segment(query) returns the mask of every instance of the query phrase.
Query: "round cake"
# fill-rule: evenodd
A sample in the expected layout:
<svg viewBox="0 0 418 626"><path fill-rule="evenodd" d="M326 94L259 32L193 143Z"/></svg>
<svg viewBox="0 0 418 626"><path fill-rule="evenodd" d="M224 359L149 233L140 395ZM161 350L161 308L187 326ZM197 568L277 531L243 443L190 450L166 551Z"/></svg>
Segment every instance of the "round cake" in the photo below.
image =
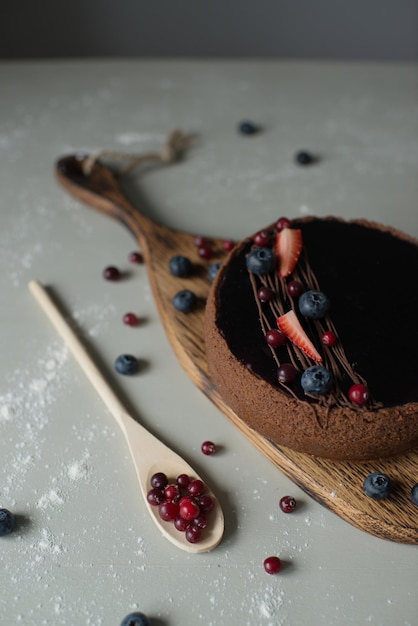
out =
<svg viewBox="0 0 418 626"><path fill-rule="evenodd" d="M246 424L276 444L316 456L339 460L367 460L394 455L418 446L418 241L389 227L363 220L346 221L330 217L288 220L283 218L237 245L219 270L207 301L205 333L207 360L211 378L222 398Z"/></svg>

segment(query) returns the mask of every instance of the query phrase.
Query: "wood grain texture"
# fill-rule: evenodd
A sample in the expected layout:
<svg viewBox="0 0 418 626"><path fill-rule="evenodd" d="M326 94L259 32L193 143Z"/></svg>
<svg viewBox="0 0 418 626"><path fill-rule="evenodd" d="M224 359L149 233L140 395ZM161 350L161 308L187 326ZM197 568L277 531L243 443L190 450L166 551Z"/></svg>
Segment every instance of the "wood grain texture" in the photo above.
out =
<svg viewBox="0 0 418 626"><path fill-rule="evenodd" d="M311 457L271 443L247 426L225 403L216 390L209 377L204 348L204 316L205 302L211 285L206 273L208 264L199 258L193 235L171 229L152 221L131 204L122 192L117 179L108 167L97 163L89 175L85 176L82 171L82 159L75 156L68 156L59 160L56 169L58 180L68 192L80 201L125 223L137 239L145 259L156 304L168 338L180 363L193 381L252 443L278 468L312 497L352 525L377 537L401 543L418 544L418 508L411 501L410 492L413 485L418 482L418 450L389 459L365 463L337 462ZM362 493L363 480L370 472L379 470L388 474L394 482L394 493L387 499L377 503ZM191 278L181 279L171 276L168 267L169 259L177 253L190 257L196 268ZM194 311L186 315L175 310L171 301L174 294L182 288L191 288L198 297L198 305ZM215 254L211 262L224 258L220 240L212 240Z"/></svg>

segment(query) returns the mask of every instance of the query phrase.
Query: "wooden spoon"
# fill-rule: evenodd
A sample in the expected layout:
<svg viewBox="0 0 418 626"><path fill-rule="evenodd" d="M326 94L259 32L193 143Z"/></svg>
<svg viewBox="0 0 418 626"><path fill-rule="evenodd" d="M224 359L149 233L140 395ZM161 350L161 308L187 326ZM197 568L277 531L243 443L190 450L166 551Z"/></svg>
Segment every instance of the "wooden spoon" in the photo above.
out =
<svg viewBox="0 0 418 626"><path fill-rule="evenodd" d="M58 180L69 193L80 201L125 223L135 236L144 255L154 296L165 330L179 361L194 382L259 450L282 471L311 496L351 524L375 536L403 543L418 544L418 522L417 509L410 500L410 489L418 480L418 450L393 458L368 463L337 462L311 457L272 443L247 426L224 401L210 380L204 351L204 302L211 286L206 274L207 267L198 256L193 235L171 229L156 223L139 212L125 196L116 177L108 167L96 161L89 172L85 174L85 165L91 158L71 155L58 160L56 170ZM362 493L362 483L367 474L376 470L381 471L391 476L397 485L396 493L383 503L373 501ZM186 316L173 308L171 298L181 288L191 288L201 300L201 306ZM178 253L190 258L199 270L189 279L174 278L168 270L169 259ZM221 239L211 239L215 261L223 258Z"/></svg>
<svg viewBox="0 0 418 626"><path fill-rule="evenodd" d="M130 416L118 397L95 364L84 346L43 285L36 281L30 281L29 289L69 348L76 359L116 420L126 438L135 468L143 497L153 520L165 537L178 547L188 552L197 553L209 551L218 545L222 538L224 530L224 516L219 502L212 492L208 492L215 504L210 514L208 527L205 529L203 539L197 543L191 543L186 540L185 533L177 531L172 522L163 522L158 513L158 507L150 506L147 501L147 493L150 488L150 478L154 473L163 471L168 477L175 477L184 473L196 479L200 478L191 466L183 459L160 441Z"/></svg>

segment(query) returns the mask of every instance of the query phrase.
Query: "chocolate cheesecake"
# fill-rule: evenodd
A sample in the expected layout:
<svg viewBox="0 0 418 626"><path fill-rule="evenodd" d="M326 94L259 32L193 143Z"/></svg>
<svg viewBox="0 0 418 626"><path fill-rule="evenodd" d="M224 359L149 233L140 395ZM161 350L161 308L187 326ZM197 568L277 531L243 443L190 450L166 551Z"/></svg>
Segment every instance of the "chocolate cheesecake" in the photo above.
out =
<svg viewBox="0 0 418 626"><path fill-rule="evenodd" d="M219 271L207 301L205 334L208 365L211 377L222 397L244 422L271 441L304 453L339 460L366 460L398 454L418 444L418 241L394 229L363 220L347 221L331 218L282 219L238 244Z"/></svg>

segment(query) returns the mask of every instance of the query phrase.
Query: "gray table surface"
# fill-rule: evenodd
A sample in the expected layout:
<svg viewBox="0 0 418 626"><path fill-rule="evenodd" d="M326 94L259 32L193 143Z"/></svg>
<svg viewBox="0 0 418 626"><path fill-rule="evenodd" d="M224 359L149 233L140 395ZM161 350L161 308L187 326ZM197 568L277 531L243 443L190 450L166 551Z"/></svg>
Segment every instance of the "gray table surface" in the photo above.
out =
<svg viewBox="0 0 418 626"><path fill-rule="evenodd" d="M184 162L161 171L153 170L137 177L148 208L155 218L178 229L239 239L285 214L291 217L309 214L370 218L418 235L418 192L417 65L279 62L107 61L0 63L0 261L0 348L0 505L18 514L17 532L1 539L0 624L87 626L118 626L124 615L137 608L149 615L153 626L199 626L359 625L404 626L417 624L418 547L384 541L357 530L312 500L268 462L193 385L174 357L159 321L144 266L130 266L127 255L138 247L127 229L71 199L55 182L52 168L56 158L68 153L109 148L136 153L158 147L173 127L196 133L197 140ZM34 277L54 288L107 365L115 383L128 397L140 420L190 461L219 490L226 515L226 537L217 550L205 555L187 555L162 539L151 522L141 499L127 449L118 427L29 294L26 283ZM132 352L149 362L143 374L127 379L113 374L113 359L122 352ZM321 155L321 162L307 169L294 165L293 154L303 147ZM102 268L111 263L131 273L127 279L114 285L101 279ZM268 576L262 567L264 557L277 553L286 563L281 575ZM235 127L244 118L263 125L263 132L251 138L240 136ZM293 494L300 505L292 516L279 513L278 498ZM136 311L145 321L137 328L127 328L120 320L126 311ZM222 448L216 456L203 457L199 444L210 438Z"/></svg>

